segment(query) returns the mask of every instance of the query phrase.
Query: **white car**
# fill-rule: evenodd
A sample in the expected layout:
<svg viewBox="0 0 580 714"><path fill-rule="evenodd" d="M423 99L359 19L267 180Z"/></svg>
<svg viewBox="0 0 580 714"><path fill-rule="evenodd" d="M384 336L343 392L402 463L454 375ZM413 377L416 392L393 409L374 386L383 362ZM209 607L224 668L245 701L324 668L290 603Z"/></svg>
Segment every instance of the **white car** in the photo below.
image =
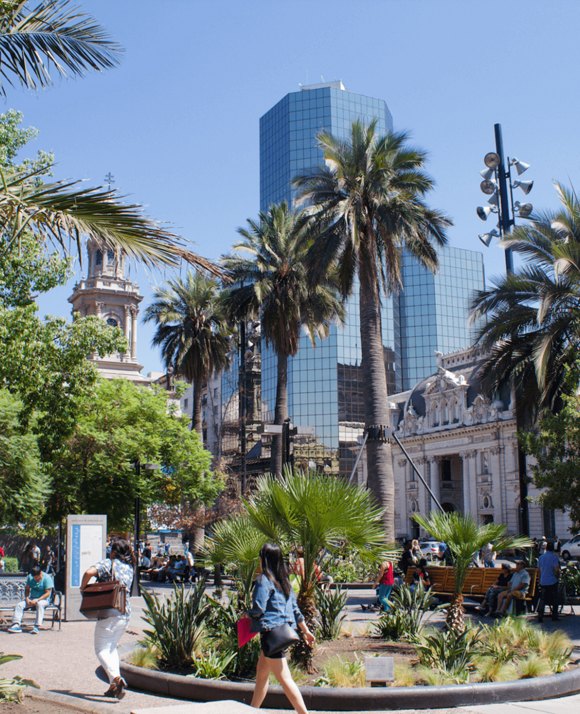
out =
<svg viewBox="0 0 580 714"><path fill-rule="evenodd" d="M562 545L560 552L562 558L566 561L570 560L571 558L576 559L580 558L580 534L574 537Z"/></svg>

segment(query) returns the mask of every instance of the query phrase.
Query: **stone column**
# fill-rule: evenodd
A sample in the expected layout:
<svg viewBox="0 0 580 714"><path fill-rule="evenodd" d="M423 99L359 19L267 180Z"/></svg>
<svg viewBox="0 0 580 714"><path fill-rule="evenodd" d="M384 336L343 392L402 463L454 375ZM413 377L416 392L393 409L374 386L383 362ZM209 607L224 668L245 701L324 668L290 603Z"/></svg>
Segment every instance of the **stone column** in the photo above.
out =
<svg viewBox="0 0 580 714"><path fill-rule="evenodd" d="M135 306L131 306L131 355L132 359L136 359L137 353L137 310Z"/></svg>
<svg viewBox="0 0 580 714"><path fill-rule="evenodd" d="M124 321L124 335L126 339L128 344L130 343L130 321L131 319L130 308L127 304L124 308L124 312L125 316Z"/></svg>
<svg viewBox="0 0 580 714"><path fill-rule="evenodd" d="M493 502L493 508L494 522L499 523L504 523L505 519L501 486L504 476L502 473L501 458L501 452L504 447L497 445L490 450L491 458L490 472L492 481L491 484L491 490Z"/></svg>
<svg viewBox="0 0 580 714"><path fill-rule="evenodd" d="M435 499L440 502L440 478L439 457L430 458L430 487ZM431 504L431 510L436 512L440 511L432 496L430 500Z"/></svg>
<svg viewBox="0 0 580 714"><path fill-rule="evenodd" d="M102 315L104 307L104 303L100 302L97 302L96 305L96 316L100 318L102 317Z"/></svg>
<svg viewBox="0 0 580 714"><path fill-rule="evenodd" d="M475 477L476 477L473 458L476 452L471 451L461 453L463 468L463 510L465 515L472 515L477 521L477 505L475 502L475 511L473 507L474 497L476 498L476 488Z"/></svg>

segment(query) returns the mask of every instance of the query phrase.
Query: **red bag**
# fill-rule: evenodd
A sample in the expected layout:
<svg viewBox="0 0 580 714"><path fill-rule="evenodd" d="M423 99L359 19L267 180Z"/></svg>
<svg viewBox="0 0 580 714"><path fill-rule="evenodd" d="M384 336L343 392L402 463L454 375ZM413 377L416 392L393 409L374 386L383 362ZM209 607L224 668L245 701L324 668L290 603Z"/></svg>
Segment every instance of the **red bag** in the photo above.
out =
<svg viewBox="0 0 580 714"><path fill-rule="evenodd" d="M248 616L243 616L236 622L238 642L238 647L241 648L251 640L257 633L251 631L251 618Z"/></svg>

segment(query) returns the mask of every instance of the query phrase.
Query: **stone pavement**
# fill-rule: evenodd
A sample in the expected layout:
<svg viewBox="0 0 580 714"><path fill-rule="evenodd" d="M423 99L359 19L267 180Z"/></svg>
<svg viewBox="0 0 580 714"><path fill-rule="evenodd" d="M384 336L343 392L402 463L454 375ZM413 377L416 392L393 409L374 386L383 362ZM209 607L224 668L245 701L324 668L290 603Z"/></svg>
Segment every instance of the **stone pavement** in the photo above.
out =
<svg viewBox="0 0 580 714"><path fill-rule="evenodd" d="M154 714L203 714L237 714L250 709L236 702L224 702L209 704L191 703L136 691L129 691L121 702L104 698L103 694L107 686L93 651L94 622L84 621L63 623L62 630L43 629L37 637L26 633L15 635L0 631L0 652L23 655L23 659L2 666L1 676L19 675L35 680L42 690L55 693L55 701L68 702L82 711L102 712L106 711L124 714L134 712ZM422 710L424 714L444 714L451 711L458 714L580 714L580 695L561 699L538 702L479 706L450 710L444 709ZM361 611L360 604L374 599L374 590L358 590L349 592L347 621L353 630L364 630L377 615ZM123 652L130 650L141 637L145 623L141 620L143 598L132 598L133 611L129 628L121 643ZM580 614L565 617L556 625L567 632L576 644L580 648ZM550 630L554 625L546 620L545 627ZM401 710L398 714L412 714Z"/></svg>

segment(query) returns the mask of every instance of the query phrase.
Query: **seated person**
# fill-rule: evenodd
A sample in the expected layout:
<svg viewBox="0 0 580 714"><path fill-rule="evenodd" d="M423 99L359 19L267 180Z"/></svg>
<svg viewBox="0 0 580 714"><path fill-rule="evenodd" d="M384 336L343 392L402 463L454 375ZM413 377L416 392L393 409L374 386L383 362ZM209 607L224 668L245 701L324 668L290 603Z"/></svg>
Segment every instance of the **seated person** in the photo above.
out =
<svg viewBox="0 0 580 714"><path fill-rule="evenodd" d="M497 609L494 614L502 616L505 614L513 599L522 600L526 598L530 583L530 576L525 567L525 562L522 560L517 560L515 564L515 569L506 590L499 592L497 602Z"/></svg>
<svg viewBox="0 0 580 714"><path fill-rule="evenodd" d="M484 615L493 613L496 609L498 596L500 592L507 590L512 574L512 570L509 563L503 563L501 566L501 571L495 584L490 587L487 591L480 606L478 606L477 610Z"/></svg>
<svg viewBox="0 0 580 714"><path fill-rule="evenodd" d="M170 564L167 570L167 579L173 582L178 579L182 579L185 574L186 562L184 555L178 555L172 564Z"/></svg>
<svg viewBox="0 0 580 714"><path fill-rule="evenodd" d="M50 604L50 600L54 586L52 578L48 574L44 573L39 565L34 565L28 575L25 586L25 599L17 604L14 611L13 622L8 631L12 633L18 633L22 632L21 624L24 611L27 609L36 609L36 615L35 624L32 630L32 634L38 634L39 630L44 618L45 607Z"/></svg>
<svg viewBox="0 0 580 714"><path fill-rule="evenodd" d="M421 558L415 569L415 573L413 575L413 582L409 588L413 591L417 588L419 584L423 585L424 589L427 589L431 587L431 582L429 573L427 569L427 561L425 558Z"/></svg>
<svg viewBox="0 0 580 714"><path fill-rule="evenodd" d="M166 570L169 564L169 560L163 556L156 556L153 560L151 566L148 570L143 572L149 575L150 580L155 581L164 581L166 577Z"/></svg>

